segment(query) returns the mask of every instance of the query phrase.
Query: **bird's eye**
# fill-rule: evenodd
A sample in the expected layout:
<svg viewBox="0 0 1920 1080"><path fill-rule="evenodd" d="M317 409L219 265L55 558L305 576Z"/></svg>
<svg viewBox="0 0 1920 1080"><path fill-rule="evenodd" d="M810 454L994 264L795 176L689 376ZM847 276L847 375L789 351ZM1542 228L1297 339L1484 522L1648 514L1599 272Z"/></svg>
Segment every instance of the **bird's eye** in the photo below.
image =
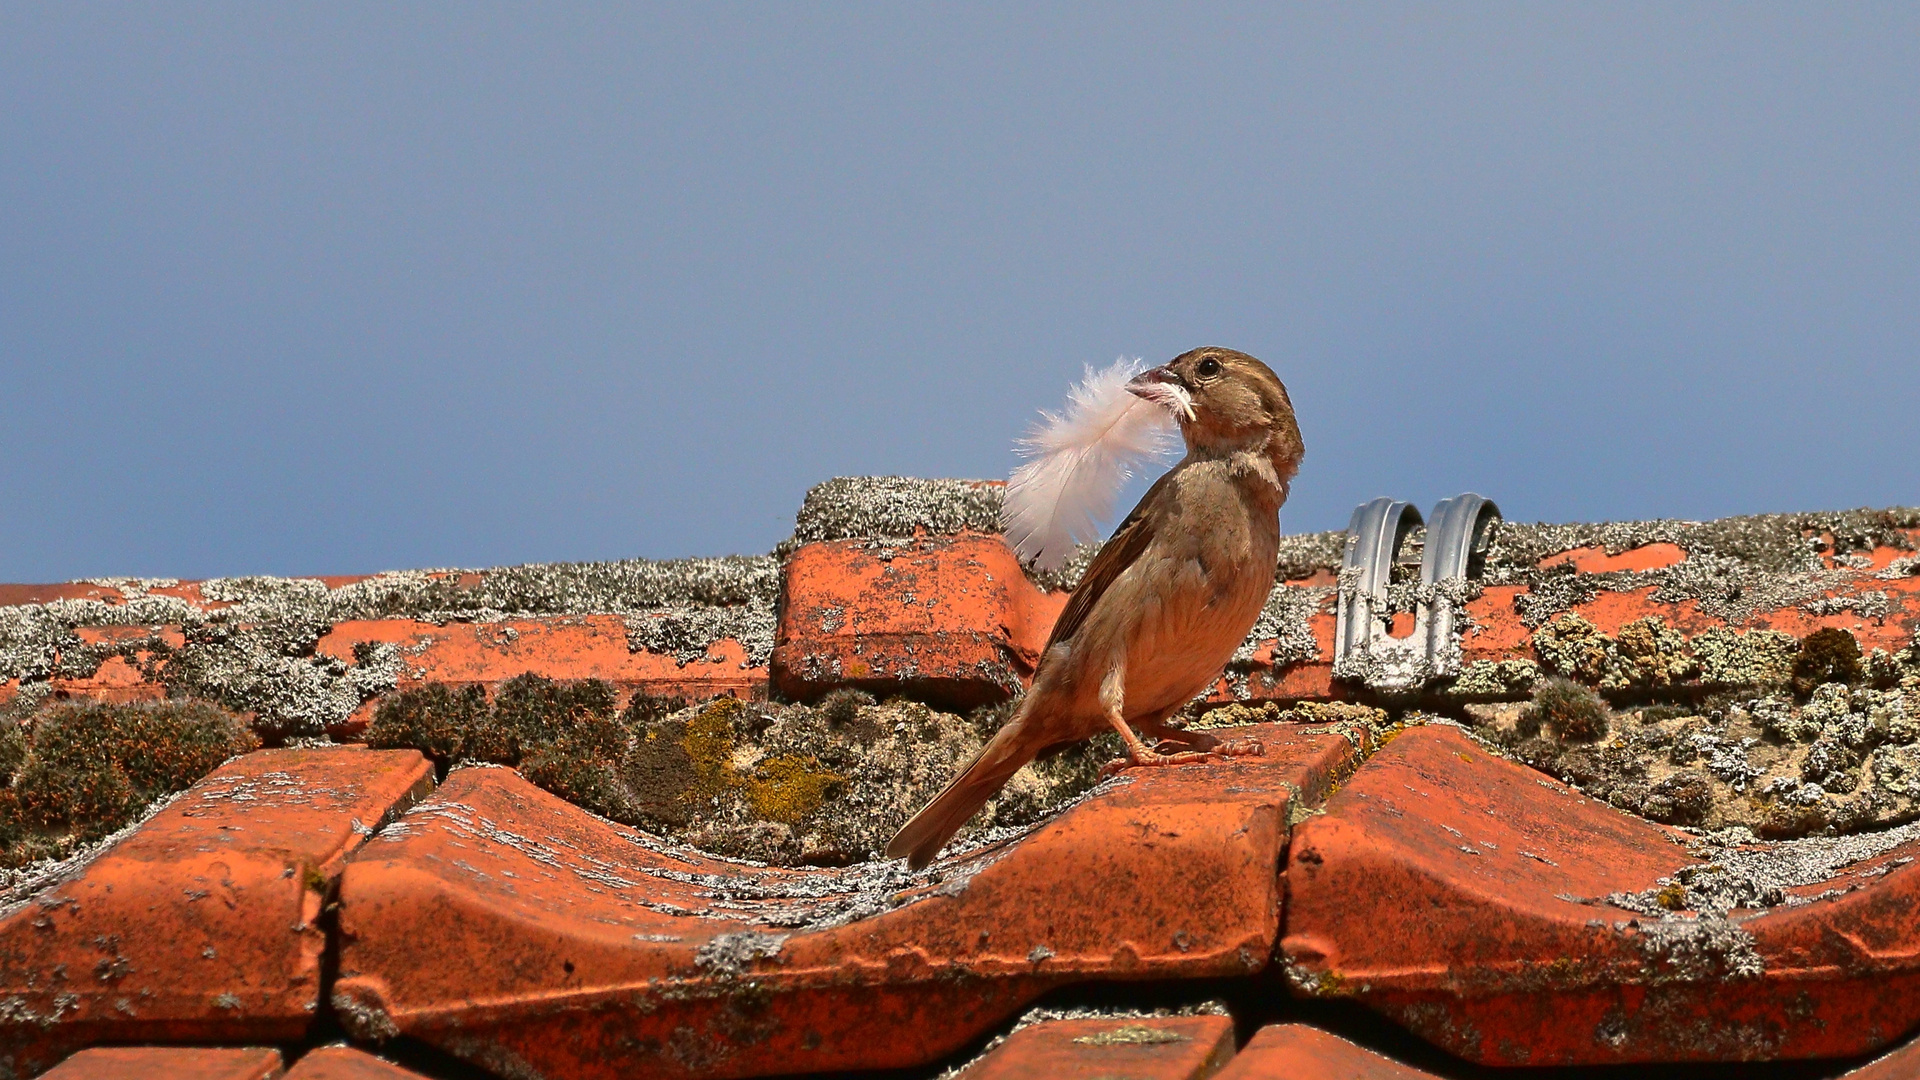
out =
<svg viewBox="0 0 1920 1080"><path fill-rule="evenodd" d="M1218 360L1210 357L1200 361L1196 368L1197 374L1202 377L1211 377L1217 375L1221 369L1221 365Z"/></svg>

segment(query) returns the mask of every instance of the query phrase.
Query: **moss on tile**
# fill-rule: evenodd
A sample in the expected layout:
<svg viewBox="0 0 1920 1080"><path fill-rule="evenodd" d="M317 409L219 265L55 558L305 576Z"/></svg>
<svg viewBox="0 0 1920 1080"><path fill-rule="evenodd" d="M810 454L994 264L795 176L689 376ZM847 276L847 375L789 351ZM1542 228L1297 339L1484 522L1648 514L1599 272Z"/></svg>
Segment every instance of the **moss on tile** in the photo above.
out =
<svg viewBox="0 0 1920 1080"><path fill-rule="evenodd" d="M743 782L734 765L733 723L743 707L736 699L720 698L694 712L684 723L684 733L679 740L693 771L685 797L695 802L716 798Z"/></svg>
<svg viewBox="0 0 1920 1080"><path fill-rule="evenodd" d="M1862 651L1856 638L1845 629L1823 628L1813 632L1801 641L1793 663L1791 680L1794 690L1803 697L1812 693L1815 687L1828 683L1855 683L1862 679L1865 672L1862 662Z"/></svg>
<svg viewBox="0 0 1920 1080"><path fill-rule="evenodd" d="M1741 827L1772 839L1876 830L1920 818L1920 785L1913 780L1920 739L1920 688L1875 689L1828 682L1815 688L1803 704L1784 692L1754 696L1725 694L1690 704L1656 704L1611 710L1606 736L1593 742L1562 739L1550 724L1531 725L1544 711L1536 704L1504 703L1466 706L1469 729L1491 749L1540 769L1616 806L1662 822L1714 829Z"/></svg>
<svg viewBox="0 0 1920 1080"><path fill-rule="evenodd" d="M877 704L864 695L844 695L815 707L723 699L676 709L639 695L620 710L610 685L592 680L567 685L527 674L505 683L490 702L479 688L417 687L383 699L367 737L373 747L418 747L443 765L479 760L517 766L530 781L591 811L716 853L782 865L838 865L874 859L893 832L977 752L1008 712L989 709L969 718L903 699ZM1030 764L961 835L1034 822L1099 782L1099 765L1118 754L1117 740L1107 737Z"/></svg>
<svg viewBox="0 0 1920 1080"><path fill-rule="evenodd" d="M1532 727L1543 728L1562 743L1593 743L1605 737L1610 727L1610 712L1606 703L1593 689L1565 678L1550 678L1540 682L1534 689L1530 705Z"/></svg>
<svg viewBox="0 0 1920 1080"><path fill-rule="evenodd" d="M476 685L458 687L435 683L384 697L380 702L365 737L368 745L374 748L415 748L442 767L466 756L467 739L484 725L490 707L485 690Z"/></svg>
<svg viewBox="0 0 1920 1080"><path fill-rule="evenodd" d="M156 799L183 790L229 758L259 746L243 718L204 701L185 700L134 704L60 703L0 730L0 866L13 868L38 859L58 857L120 829Z"/></svg>

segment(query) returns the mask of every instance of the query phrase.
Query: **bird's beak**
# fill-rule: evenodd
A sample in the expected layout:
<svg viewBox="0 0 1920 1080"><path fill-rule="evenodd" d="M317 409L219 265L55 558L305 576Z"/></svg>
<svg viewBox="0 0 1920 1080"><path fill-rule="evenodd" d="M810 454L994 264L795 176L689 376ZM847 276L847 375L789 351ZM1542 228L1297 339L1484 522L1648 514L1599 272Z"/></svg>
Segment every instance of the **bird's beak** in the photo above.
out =
<svg viewBox="0 0 1920 1080"><path fill-rule="evenodd" d="M1182 379L1168 367L1163 365L1144 372L1133 378L1126 386L1127 391L1151 403L1161 406L1177 417L1189 421L1195 420L1195 415L1190 394Z"/></svg>

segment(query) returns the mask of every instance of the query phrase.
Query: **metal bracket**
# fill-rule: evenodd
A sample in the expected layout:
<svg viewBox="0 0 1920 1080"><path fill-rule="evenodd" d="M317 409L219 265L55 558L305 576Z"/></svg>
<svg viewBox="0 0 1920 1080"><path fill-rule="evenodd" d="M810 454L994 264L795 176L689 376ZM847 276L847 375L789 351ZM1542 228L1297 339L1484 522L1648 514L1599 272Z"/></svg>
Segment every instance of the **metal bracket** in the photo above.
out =
<svg viewBox="0 0 1920 1080"><path fill-rule="evenodd" d="M1473 557L1486 553L1493 523L1501 518L1496 504L1471 492L1438 503L1427 531L1419 587L1414 591L1415 623L1411 636L1391 637L1388 595L1393 567L1408 533L1423 520L1411 503L1381 497L1357 507L1351 519L1340 576L1333 675L1385 691L1416 691L1432 680L1457 675L1462 668L1457 616L1471 593L1470 579L1478 576Z"/></svg>

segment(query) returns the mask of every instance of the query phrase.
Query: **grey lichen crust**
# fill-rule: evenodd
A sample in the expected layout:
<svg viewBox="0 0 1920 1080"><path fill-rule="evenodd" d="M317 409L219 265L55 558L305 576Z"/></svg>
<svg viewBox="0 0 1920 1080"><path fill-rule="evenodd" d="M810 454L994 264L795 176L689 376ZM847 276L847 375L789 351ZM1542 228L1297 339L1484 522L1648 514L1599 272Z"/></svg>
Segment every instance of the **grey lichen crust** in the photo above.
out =
<svg viewBox="0 0 1920 1080"><path fill-rule="evenodd" d="M20 708L37 703L53 678L88 678L113 656L140 664L143 675L173 694L203 697L254 715L261 734L277 739L317 736L393 686L405 661L400 649L383 643L358 646L352 663L317 651L318 642L338 623L351 620L410 619L441 625L456 621L489 622L525 617L612 614L624 618L630 649L660 651L683 664L704 661L715 642L730 637L746 648L746 666L765 666L772 648L779 583L779 561L768 555L654 561L536 564L479 571L411 571L387 573L331 589L318 579L261 577L214 579L199 584L200 596L222 606L210 608L149 590L178 582L110 582L114 588L131 584L120 601L77 599L0 607L0 680L21 680ZM83 627L144 628L147 632L90 645L76 632ZM185 643L172 645L161 631L176 626Z"/></svg>
<svg viewBox="0 0 1920 1080"><path fill-rule="evenodd" d="M1908 530L1920 527L1920 508L1900 507L1819 513L1755 515L1700 522L1668 520L1559 525L1502 523L1495 528L1485 561L1484 584L1529 586L1517 607L1528 626L1541 626L1559 613L1604 591L1624 591L1653 587L1653 599L1664 603L1694 599L1703 613L1739 624L1759 611L1808 603L1858 573L1858 556L1879 546L1911 551L1916 545ZM1667 568L1580 574L1567 564L1543 569L1539 563L1554 554L1578 548L1598 548L1611 555L1655 543L1670 543L1683 551L1687 558Z"/></svg>
<svg viewBox="0 0 1920 1080"><path fill-rule="evenodd" d="M801 544L850 539L897 539L923 535L953 535L965 531L997 533L1005 489L1001 482L881 476L835 478L809 489L798 514L793 536L778 549L782 554Z"/></svg>
<svg viewBox="0 0 1920 1080"><path fill-rule="evenodd" d="M1051 1008L1036 1007L1028 1010L1006 1031L991 1038L973 1058L942 1071L934 1080L957 1080L995 1051L1015 1033L1037 1025L1063 1021L1111 1021L1111 1026L1074 1040L1078 1044L1090 1046L1155 1046L1188 1041L1189 1037L1168 1029L1155 1021L1198 1016L1232 1016L1226 1002L1215 999L1178 1006L1147 1009L1107 1007Z"/></svg>
<svg viewBox="0 0 1920 1080"><path fill-rule="evenodd" d="M1713 830L1740 828L1770 839L1857 833L1920 819L1920 645L1891 656L1881 654L1851 670L1853 681L1822 681L1797 694L1789 681L1793 668L1806 669L1808 649L1790 655L1769 689L1725 692L1700 700L1612 709L1590 688L1561 678L1541 682L1532 701L1466 705L1471 730L1495 750L1576 785L1591 795L1656 821ZM1618 656L1595 647L1582 665L1560 660L1602 686Z"/></svg>

